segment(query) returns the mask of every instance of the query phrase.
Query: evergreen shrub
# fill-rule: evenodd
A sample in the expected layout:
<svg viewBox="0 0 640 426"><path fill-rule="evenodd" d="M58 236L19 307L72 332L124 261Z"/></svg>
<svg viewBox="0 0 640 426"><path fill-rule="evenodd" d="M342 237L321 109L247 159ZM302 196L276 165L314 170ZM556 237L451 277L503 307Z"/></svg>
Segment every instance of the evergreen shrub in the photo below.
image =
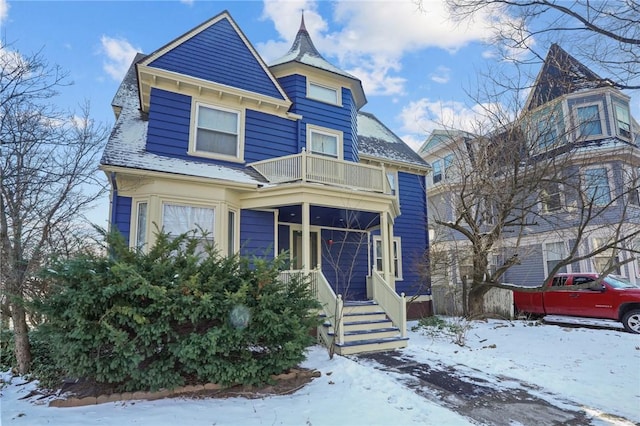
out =
<svg viewBox="0 0 640 426"><path fill-rule="evenodd" d="M108 255L88 255L53 263L44 273L53 281L52 291L40 307L47 318L38 331L49 342L52 357L58 366L64 366L68 375L113 385L121 391L169 389L189 383L254 384L269 382L271 375L281 373L303 361L306 347L314 342L309 330L318 325L317 312L318 304L312 296L306 279L294 279L285 285L277 276L286 263L284 255L273 260L219 256L213 246L202 248L202 241L193 233L172 237L159 232L155 245L146 252L130 250L123 237L117 234L107 235Z"/></svg>

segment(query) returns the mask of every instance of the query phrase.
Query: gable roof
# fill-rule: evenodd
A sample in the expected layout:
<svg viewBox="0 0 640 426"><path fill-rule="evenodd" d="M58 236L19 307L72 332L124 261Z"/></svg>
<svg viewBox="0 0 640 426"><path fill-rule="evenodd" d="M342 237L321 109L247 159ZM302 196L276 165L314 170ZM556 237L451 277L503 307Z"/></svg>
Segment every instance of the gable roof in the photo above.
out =
<svg viewBox="0 0 640 426"><path fill-rule="evenodd" d="M607 86L611 86L611 81L602 78L554 43L551 46L548 52L543 65L536 79L534 87L529 96L525 105L524 111L530 111L561 96L581 90L590 89Z"/></svg>
<svg viewBox="0 0 640 426"><path fill-rule="evenodd" d="M281 100L289 99L263 60L231 17L228 12L224 11L182 35L150 54L138 64L141 66L154 68L192 77L203 81L241 89Z"/></svg>
<svg viewBox="0 0 640 426"><path fill-rule="evenodd" d="M426 170L429 170L429 165L400 138L374 116L373 114L365 112L359 112L357 117L358 131L358 150L361 158L376 159L398 163L411 167L415 167Z"/></svg>
<svg viewBox="0 0 640 426"><path fill-rule="evenodd" d="M147 151L146 144L148 125L148 120L146 114L140 110L139 91L136 75L136 61L145 55L139 55L133 62L117 91L112 104L116 112L116 120L100 161L101 166L118 167L148 171L215 179L251 185L265 184L265 180L257 173L251 169L239 165L235 167L200 161L196 158L189 160L158 155Z"/></svg>

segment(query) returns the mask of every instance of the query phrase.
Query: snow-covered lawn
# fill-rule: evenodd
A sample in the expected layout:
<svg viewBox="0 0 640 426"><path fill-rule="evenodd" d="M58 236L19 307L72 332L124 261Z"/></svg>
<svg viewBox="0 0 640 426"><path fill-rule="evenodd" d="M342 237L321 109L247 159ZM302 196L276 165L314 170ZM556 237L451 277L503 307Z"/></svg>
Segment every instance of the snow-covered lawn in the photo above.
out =
<svg viewBox="0 0 640 426"><path fill-rule="evenodd" d="M199 425L465 425L474 422L420 396L403 385L397 374L389 374L373 367L369 362L337 356L329 361L326 350L317 346L311 348L303 367L317 369L323 374L292 395L267 397L262 399L188 399L176 398L153 401L120 402L73 408L53 408L33 400L21 400L35 385L5 374L0 405L2 425L118 425L190 426ZM411 330L417 322L409 322L409 347L403 350L404 355L424 363L449 365L468 375L496 376L496 384L506 377L529 383L543 390L548 401L551 393L582 407L594 417L594 424L629 425L633 423L598 417L600 412L625 418L634 423L640 423L640 336L615 330L542 325L533 322L492 320L487 322L474 322L465 334L465 347L458 346L449 338Z"/></svg>

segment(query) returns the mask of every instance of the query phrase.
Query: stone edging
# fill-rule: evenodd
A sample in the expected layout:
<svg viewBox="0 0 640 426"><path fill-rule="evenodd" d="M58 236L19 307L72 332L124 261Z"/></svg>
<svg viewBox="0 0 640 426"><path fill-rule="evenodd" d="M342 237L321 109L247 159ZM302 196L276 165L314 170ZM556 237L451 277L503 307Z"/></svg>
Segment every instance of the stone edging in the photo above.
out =
<svg viewBox="0 0 640 426"><path fill-rule="evenodd" d="M100 404L112 402L135 400L148 400L150 401L159 399L204 391L225 389L226 387L219 384L212 383L208 383L203 385L189 385L169 390L165 389L154 392L148 392L144 391L117 393L92 397L61 399L50 400L49 407L75 407ZM299 378L320 377L321 373L316 370L305 370L291 369L289 373L278 374L270 377L277 381Z"/></svg>

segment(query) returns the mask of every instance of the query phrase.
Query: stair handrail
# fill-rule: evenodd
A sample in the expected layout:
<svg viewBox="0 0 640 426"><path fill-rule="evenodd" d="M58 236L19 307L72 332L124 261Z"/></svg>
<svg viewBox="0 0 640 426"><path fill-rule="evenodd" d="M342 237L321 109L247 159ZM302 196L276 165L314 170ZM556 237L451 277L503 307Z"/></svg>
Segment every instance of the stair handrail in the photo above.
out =
<svg viewBox="0 0 640 426"><path fill-rule="evenodd" d="M328 319L334 329L334 334L335 344L340 345L344 343L344 332L343 307L344 303L341 295L336 295L322 271L318 269L314 269L309 272L310 283L309 283L312 294L320 304ZM280 271L280 279L285 283L289 282L292 274L304 274L303 270L290 270L286 271ZM332 342L324 342L329 345Z"/></svg>
<svg viewBox="0 0 640 426"><path fill-rule="evenodd" d="M372 272L372 294L373 298L384 310L389 318L395 326L399 328L402 337L405 338L407 334L406 299L404 292L398 295L394 289L386 282L379 272L374 269Z"/></svg>
<svg viewBox="0 0 640 426"><path fill-rule="evenodd" d="M335 343L339 345L344 344L343 309L343 303L342 295L336 295L328 281L320 269L315 269L310 272L312 283L312 287L315 291L316 298L320 303L334 329L334 333Z"/></svg>

